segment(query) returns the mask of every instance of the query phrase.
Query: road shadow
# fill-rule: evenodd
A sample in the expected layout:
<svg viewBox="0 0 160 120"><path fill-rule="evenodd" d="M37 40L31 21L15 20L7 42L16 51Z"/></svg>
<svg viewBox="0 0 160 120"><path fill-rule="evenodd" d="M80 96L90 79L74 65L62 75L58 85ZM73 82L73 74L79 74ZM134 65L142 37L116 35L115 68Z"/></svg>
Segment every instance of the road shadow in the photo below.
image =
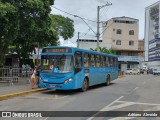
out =
<svg viewBox="0 0 160 120"><path fill-rule="evenodd" d="M107 87L111 87L111 86L115 85L115 83L111 83L109 84L111 85L107 86L103 84L100 84L92 86L90 86L88 90L86 92L81 92L81 90L80 89L70 90L47 90L42 92L42 94L51 95L55 94L62 95L70 95L79 94L86 93L88 91L90 91L103 88Z"/></svg>

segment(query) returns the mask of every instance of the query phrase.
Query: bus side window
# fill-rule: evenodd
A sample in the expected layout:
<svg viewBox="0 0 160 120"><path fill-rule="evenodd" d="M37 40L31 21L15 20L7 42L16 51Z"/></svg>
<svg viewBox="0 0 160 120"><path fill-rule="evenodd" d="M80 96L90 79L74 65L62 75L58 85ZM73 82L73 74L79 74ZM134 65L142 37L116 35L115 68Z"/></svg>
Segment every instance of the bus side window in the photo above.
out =
<svg viewBox="0 0 160 120"><path fill-rule="evenodd" d="M84 56L84 67L87 68L89 67L89 54L85 53Z"/></svg>
<svg viewBox="0 0 160 120"><path fill-rule="evenodd" d="M110 67L113 67L113 58L110 58Z"/></svg>
<svg viewBox="0 0 160 120"><path fill-rule="evenodd" d="M82 66L82 53L80 52L76 52L74 58L74 64L75 68L81 68Z"/></svg>
<svg viewBox="0 0 160 120"><path fill-rule="evenodd" d="M106 67L106 57L102 56L101 59L102 63L102 67Z"/></svg>
<svg viewBox="0 0 160 120"><path fill-rule="evenodd" d="M98 55L96 55L96 67L100 67L100 56Z"/></svg>
<svg viewBox="0 0 160 120"><path fill-rule="evenodd" d="M90 57L90 65L91 67L95 67L95 55L91 54Z"/></svg>
<svg viewBox="0 0 160 120"><path fill-rule="evenodd" d="M109 64L109 59L110 58L106 57L106 67L109 67L110 62Z"/></svg>

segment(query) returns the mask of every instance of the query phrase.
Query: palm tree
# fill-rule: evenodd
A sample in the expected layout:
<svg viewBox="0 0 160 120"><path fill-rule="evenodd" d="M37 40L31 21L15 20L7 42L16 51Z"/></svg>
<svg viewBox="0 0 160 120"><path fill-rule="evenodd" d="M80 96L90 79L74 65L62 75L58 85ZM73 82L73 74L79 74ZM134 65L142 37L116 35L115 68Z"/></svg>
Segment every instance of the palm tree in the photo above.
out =
<svg viewBox="0 0 160 120"><path fill-rule="evenodd" d="M99 47L99 52L101 52L109 54L116 54L116 50L110 49L108 49L104 47L102 48L103 47ZM97 47L96 49L90 48L90 50L97 51Z"/></svg>

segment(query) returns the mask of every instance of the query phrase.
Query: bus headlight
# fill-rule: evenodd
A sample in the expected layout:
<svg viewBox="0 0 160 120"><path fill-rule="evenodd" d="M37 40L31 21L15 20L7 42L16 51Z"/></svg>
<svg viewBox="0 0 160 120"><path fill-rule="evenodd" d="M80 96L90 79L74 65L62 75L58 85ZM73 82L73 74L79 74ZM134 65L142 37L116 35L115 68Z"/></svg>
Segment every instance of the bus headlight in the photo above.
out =
<svg viewBox="0 0 160 120"><path fill-rule="evenodd" d="M72 78L70 78L63 83L66 84L67 84L72 81Z"/></svg>
<svg viewBox="0 0 160 120"><path fill-rule="evenodd" d="M39 82L42 82L43 81L41 77L39 77Z"/></svg>

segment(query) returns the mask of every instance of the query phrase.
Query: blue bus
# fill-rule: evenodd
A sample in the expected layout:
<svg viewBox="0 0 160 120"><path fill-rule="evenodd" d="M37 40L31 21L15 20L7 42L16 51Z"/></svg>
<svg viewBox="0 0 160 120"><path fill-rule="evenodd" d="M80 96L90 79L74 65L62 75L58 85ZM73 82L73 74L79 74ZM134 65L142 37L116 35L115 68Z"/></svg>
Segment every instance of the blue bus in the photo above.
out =
<svg viewBox="0 0 160 120"><path fill-rule="evenodd" d="M99 84L104 83L107 85L109 85L111 81L117 79L118 77L118 59L116 55L107 54L90 50L86 50L78 48L71 47L53 46L48 46L50 47L45 47L42 49L41 58L41 68L39 80L39 87L44 88L55 90L67 90L80 89L83 91L85 91L91 86Z"/></svg>

